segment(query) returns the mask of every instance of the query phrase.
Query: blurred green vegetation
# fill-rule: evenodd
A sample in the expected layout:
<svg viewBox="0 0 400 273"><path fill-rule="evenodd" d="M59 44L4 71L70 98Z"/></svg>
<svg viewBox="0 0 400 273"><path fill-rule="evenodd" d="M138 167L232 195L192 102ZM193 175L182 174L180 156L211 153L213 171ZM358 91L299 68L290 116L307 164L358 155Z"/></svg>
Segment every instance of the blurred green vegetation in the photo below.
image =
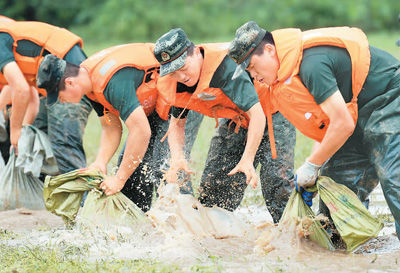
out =
<svg viewBox="0 0 400 273"><path fill-rule="evenodd" d="M359 27L368 32L399 29L397 18L400 11L400 0L394 0L256 0L110 0L71 0L67 1L59 0L1 0L0 5L0 13L18 20L34 20L41 21L71 29L86 40L97 42L107 40L123 42L134 41L154 41L169 29L177 27L183 28L191 39L196 40L213 41L230 40L233 36L235 29L245 22L252 19L268 30L289 27L297 27L303 29L330 26L346 25Z"/></svg>

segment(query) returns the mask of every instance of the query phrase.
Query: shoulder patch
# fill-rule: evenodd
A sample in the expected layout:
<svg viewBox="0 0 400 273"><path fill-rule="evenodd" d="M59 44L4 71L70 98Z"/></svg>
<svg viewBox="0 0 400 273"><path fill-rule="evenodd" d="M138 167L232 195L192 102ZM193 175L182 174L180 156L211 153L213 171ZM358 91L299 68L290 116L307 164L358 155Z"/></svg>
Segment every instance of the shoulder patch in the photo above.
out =
<svg viewBox="0 0 400 273"><path fill-rule="evenodd" d="M116 64L116 61L113 59L111 59L100 68L99 72L103 77L109 69L115 64Z"/></svg>

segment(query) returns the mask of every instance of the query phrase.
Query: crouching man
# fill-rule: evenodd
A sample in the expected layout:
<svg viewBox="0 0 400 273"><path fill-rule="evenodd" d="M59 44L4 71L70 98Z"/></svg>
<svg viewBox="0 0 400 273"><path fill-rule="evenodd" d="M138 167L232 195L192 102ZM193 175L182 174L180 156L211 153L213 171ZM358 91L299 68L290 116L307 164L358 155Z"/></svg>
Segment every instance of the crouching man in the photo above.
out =
<svg viewBox="0 0 400 273"><path fill-rule="evenodd" d="M115 153L120 143L122 134L122 126L120 118L124 121L129 132L127 138L125 148L119 168L115 175L107 176L100 187L108 196L121 191L145 212L150 208L154 186L154 180L151 175L156 172L155 176L161 179L161 169L154 170L155 165L151 163L153 152L160 142L155 140L158 134L165 134L161 127L167 128L168 111L158 99L158 92L156 88L156 80L158 76L159 64L152 54L153 44L136 43L117 46L100 51L89 58L78 66L74 65L52 55L46 56L40 65L37 80L38 86L47 90L48 100L72 103L77 103L85 96L89 97L95 110L100 118L102 130L99 150L95 161L88 168L96 168L107 174L107 164Z"/></svg>

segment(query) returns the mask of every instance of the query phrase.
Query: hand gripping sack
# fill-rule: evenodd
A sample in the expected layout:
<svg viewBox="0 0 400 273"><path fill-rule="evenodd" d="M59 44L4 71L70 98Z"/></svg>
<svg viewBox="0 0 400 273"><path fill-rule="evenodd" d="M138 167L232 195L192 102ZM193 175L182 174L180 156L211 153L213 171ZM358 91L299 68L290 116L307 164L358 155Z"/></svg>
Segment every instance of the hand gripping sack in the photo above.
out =
<svg viewBox="0 0 400 273"><path fill-rule="evenodd" d="M146 217L140 209L122 193L118 193L107 197L103 192L99 191L99 186L104 178L103 174L98 171L94 170L81 169L57 176L53 177L47 176L45 182L43 195L47 209L57 215L61 216L68 226L74 223L82 201L84 192L90 191L80 214L80 218L87 220L95 224L99 222L105 222L130 225L134 223L143 221Z"/></svg>
<svg viewBox="0 0 400 273"><path fill-rule="evenodd" d="M288 201L282 216L279 222L279 227L286 228L290 230L293 226L297 227L297 231L302 231L300 232L316 243L327 249L331 250L335 249L327 233L319 221L310 207L306 205L300 193L294 190L291 195Z"/></svg>
<svg viewBox="0 0 400 273"><path fill-rule="evenodd" d="M79 214L79 218L78 222L84 224L94 226L100 226L104 227L112 225L113 226L126 226L131 227L137 224L148 222L147 218L141 209L134 204L130 199L126 197L123 193L119 192L111 196L107 196L101 191L95 188L89 192L84 204L84 205Z"/></svg>
<svg viewBox="0 0 400 273"><path fill-rule="evenodd" d="M100 172L81 169L83 170L75 170L67 173L52 177L53 176L47 176L44 184L43 196L47 210L63 218L64 222L68 225L73 223L80 207L83 197L84 192L94 188L100 183L103 176Z"/></svg>
<svg viewBox="0 0 400 273"><path fill-rule="evenodd" d="M352 251L370 239L376 237L383 227L383 223L371 215L358 198L355 193L345 186L334 182L331 178L320 176L317 182L317 187L320 197L328 208L332 219L339 233L347 247L347 251Z"/></svg>

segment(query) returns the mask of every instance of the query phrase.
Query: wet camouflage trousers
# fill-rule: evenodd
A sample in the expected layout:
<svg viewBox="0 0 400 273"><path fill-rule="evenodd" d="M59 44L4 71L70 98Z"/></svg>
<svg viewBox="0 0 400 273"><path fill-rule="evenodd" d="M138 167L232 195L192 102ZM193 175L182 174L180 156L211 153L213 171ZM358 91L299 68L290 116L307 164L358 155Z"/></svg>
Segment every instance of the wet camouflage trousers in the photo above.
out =
<svg viewBox="0 0 400 273"><path fill-rule="evenodd" d="M39 112L35 120L33 125L47 134L52 146L53 151L56 158L57 164L61 174L80 168L86 167L86 159L82 139L85 127L87 123L88 116L92 108L87 98L83 98L80 103L76 104L68 103L60 103L58 102L50 106L46 105L47 98L43 97L40 101L40 105Z"/></svg>
<svg viewBox="0 0 400 273"><path fill-rule="evenodd" d="M355 192L361 201L368 207L368 196L380 182L386 200L390 210L395 220L397 234L400 240L400 73L394 78L384 94L375 98L366 105L360 111L356 128L353 134L334 156L331 157L326 163L321 170L321 175L325 175L330 177L338 183L343 184ZM326 212L323 207L321 212Z"/></svg>
<svg viewBox="0 0 400 273"><path fill-rule="evenodd" d="M215 205L231 211L235 210L240 204L243 198L244 192L247 186L246 181L246 176L242 173L238 173L232 176L227 175L239 162L244 151L247 133L246 129L240 128L239 133L234 134L234 124L229 128L230 120L224 119L220 119L220 123L215 135L213 136L209 150L205 168L202 176L199 194L199 198L200 202L209 207ZM263 197L274 222L278 222L283 212L292 189L290 183L293 179L294 157L294 152L296 137L295 127L290 123L279 113L273 115L274 136L275 136L278 159L272 159L268 131L266 127L263 138L254 161L254 166L261 165L260 174L260 179Z"/></svg>
<svg viewBox="0 0 400 273"><path fill-rule="evenodd" d="M162 143L161 140L167 132L169 124L169 121L162 120L155 112L148 117L152 133L148 148L142 161L127 181L122 191L126 196L145 212L150 209L153 196L154 189L157 188L163 177L163 170L166 171L169 167L169 157L170 157L167 139ZM185 133L186 137L185 142L185 152L188 159L190 157L190 153L197 135L198 130L204 115L191 111L190 111L187 118L185 129ZM181 186L180 193L191 193L193 192L191 183L188 181ZM119 157L118 164L119 166L123 156L124 150L123 149Z"/></svg>

